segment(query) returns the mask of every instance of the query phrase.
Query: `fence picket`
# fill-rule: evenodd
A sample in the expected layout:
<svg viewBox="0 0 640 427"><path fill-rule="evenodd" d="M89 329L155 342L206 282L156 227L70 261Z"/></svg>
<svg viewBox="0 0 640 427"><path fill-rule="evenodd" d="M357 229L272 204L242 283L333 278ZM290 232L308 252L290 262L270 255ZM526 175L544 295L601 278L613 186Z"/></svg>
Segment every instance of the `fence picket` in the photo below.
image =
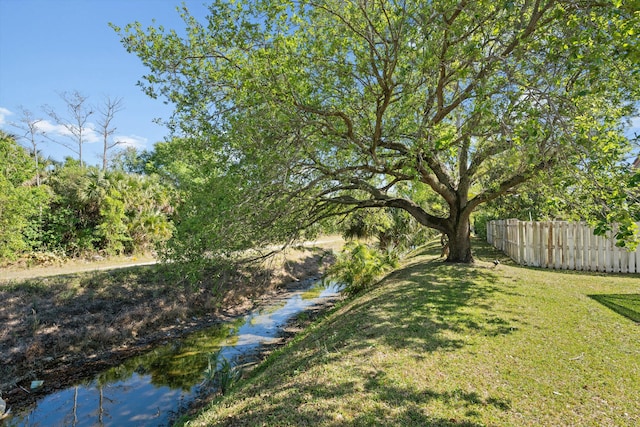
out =
<svg viewBox="0 0 640 427"><path fill-rule="evenodd" d="M604 236L597 236L598 246L598 265L602 267L600 267L600 271L605 272L609 271L610 267L608 258L606 255L607 251L606 250L607 245L606 244L606 240Z"/></svg>
<svg viewBox="0 0 640 427"><path fill-rule="evenodd" d="M584 240L584 236L581 224L577 223L575 225L576 240L575 244L576 262L576 270L580 271L584 270L584 257L585 253L584 249L589 249L585 245Z"/></svg>
<svg viewBox="0 0 640 427"><path fill-rule="evenodd" d="M625 250L620 250L622 248L618 248L619 250L620 258L620 273L628 273L629 271L629 254L630 253Z"/></svg>
<svg viewBox="0 0 640 427"><path fill-rule="evenodd" d="M576 237L575 232L576 228L575 227L575 223L567 223L567 237L568 255L568 259L567 268L570 270L574 270L576 265L575 256L575 239Z"/></svg>
<svg viewBox="0 0 640 427"><path fill-rule="evenodd" d="M592 233L589 233L589 271L598 271L598 236Z"/></svg>

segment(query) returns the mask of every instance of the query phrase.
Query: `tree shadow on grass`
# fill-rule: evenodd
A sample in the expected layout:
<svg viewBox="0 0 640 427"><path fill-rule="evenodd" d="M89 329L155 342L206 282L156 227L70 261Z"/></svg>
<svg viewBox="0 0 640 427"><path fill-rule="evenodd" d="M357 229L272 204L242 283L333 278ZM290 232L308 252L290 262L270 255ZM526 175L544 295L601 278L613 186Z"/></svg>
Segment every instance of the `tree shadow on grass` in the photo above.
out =
<svg viewBox="0 0 640 427"><path fill-rule="evenodd" d="M636 322L640 323L640 294L595 294L587 296L609 308L615 312L628 318Z"/></svg>
<svg viewBox="0 0 640 427"><path fill-rule="evenodd" d="M455 426L478 427L486 424L472 420L483 410L506 411L510 409L510 402L505 399L481 396L477 393L457 388L445 391L423 388L418 389L395 382L383 371L377 371L364 364L353 368L356 372L349 372L356 380L345 379L337 383L319 378L309 381L297 381L293 387L288 382L292 378L275 376L261 381L268 387L260 389L258 398L252 398L243 410L234 413L215 425L293 425L354 426L432 426L451 427ZM458 414L455 418L431 413L429 409L430 404L449 407ZM343 418L344 402L355 402L359 409L349 408ZM239 399L243 400L248 391L242 390Z"/></svg>
<svg viewBox="0 0 640 427"><path fill-rule="evenodd" d="M365 389L374 392L376 400L390 403L396 405L401 404L406 408L392 421L400 425L472 426L481 425L467 420L446 419L431 417L421 408L433 401L437 401L448 406L460 408L466 416L471 417L477 414L477 409L491 407L495 409L504 411L510 409L510 402L504 399L492 398L482 398L477 392L469 392L458 388L453 390L440 392L429 389L412 390L396 385L391 385L383 372L378 372L368 380ZM380 420L384 419L384 413L376 414ZM398 402L398 396L402 396L403 402Z"/></svg>

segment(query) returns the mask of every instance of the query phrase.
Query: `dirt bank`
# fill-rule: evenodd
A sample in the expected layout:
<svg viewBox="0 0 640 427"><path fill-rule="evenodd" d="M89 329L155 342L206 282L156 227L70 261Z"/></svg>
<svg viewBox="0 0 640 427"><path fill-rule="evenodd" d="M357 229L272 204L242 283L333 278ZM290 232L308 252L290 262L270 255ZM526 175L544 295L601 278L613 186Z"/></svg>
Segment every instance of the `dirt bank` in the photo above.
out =
<svg viewBox="0 0 640 427"><path fill-rule="evenodd" d="M5 282L0 285L0 351L0 393L14 411L27 406L43 395L71 385L127 358L142 353L159 344L242 314L289 288L300 287L300 282L321 276L333 258L334 243L317 246L291 249L258 267L226 272L212 271L206 280L194 286L177 277L170 267L159 265L148 265L115 270L95 271L58 276L37 278L21 282ZM35 390L29 389L32 380L43 380L43 386Z"/></svg>

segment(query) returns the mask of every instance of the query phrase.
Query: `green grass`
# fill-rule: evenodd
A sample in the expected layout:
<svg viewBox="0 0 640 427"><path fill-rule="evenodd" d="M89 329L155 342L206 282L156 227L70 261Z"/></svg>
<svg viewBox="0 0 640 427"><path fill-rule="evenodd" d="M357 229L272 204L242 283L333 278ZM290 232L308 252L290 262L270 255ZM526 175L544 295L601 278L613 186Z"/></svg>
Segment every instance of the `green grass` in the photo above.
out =
<svg viewBox="0 0 640 427"><path fill-rule="evenodd" d="M418 253L371 291L344 303L273 355L247 379L187 424L191 426L215 425L252 426L346 425L361 426L640 426L640 329L636 323L600 304L591 297L596 294L640 294L640 275L606 275L532 269L516 266L480 242L475 242L478 262L475 266L451 265L438 260L435 246ZM496 267L490 261L499 257L503 262Z"/></svg>

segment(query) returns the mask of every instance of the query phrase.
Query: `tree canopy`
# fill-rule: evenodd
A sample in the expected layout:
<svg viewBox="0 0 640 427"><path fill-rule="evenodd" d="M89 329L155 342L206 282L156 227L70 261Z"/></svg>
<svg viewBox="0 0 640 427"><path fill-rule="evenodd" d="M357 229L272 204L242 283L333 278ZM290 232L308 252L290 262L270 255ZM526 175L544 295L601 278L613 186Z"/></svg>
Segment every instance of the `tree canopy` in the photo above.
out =
<svg viewBox="0 0 640 427"><path fill-rule="evenodd" d="M201 177L185 204L177 234L178 248L203 253L251 245L266 239L282 239L326 217L364 208L397 208L407 211L421 224L449 235L449 261L472 261L469 234L470 214L480 205L502 197L543 172L577 176L588 172L592 180L611 176L631 146L624 134L626 120L635 114L639 97L638 36L640 17L637 1L494 0L490 1L262 0L212 2L209 16L201 23L182 8L186 29L180 32L133 23L118 31L126 48L138 55L150 71L142 85L149 96L165 98L176 106L171 128L192 143L183 147L199 160Z"/></svg>

